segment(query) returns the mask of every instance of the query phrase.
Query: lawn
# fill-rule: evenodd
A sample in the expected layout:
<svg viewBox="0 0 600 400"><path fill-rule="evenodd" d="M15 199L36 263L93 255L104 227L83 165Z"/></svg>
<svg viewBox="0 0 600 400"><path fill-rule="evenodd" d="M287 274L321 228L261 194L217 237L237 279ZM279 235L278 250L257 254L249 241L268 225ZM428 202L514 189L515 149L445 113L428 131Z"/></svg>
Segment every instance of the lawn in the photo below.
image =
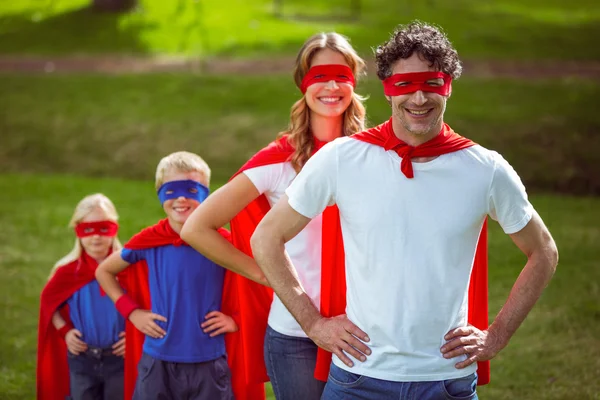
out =
<svg viewBox="0 0 600 400"><path fill-rule="evenodd" d="M600 199L533 195L532 201L552 232L560 250L561 259L557 274L532 312L510 344L492 363L492 384L480 389L481 398L488 400L501 399L598 399L600 384L597 378L600 371L600 272L597 261L600 257ZM20 400L34 398L38 297L53 263L71 249L73 237L67 226L74 206L81 197L92 192L103 192L113 199L121 216L120 238L126 239L141 228L161 218L161 210L154 193L152 180L142 181L78 177L69 175L0 174L0 192L8 194L0 197L0 219L3 228L0 233L0 311L3 324L0 340L0 399ZM525 260L510 240L493 222L490 233L490 315L492 319L503 303Z"/></svg>
<svg viewBox="0 0 600 400"><path fill-rule="evenodd" d="M29 75L8 74L0 76L0 170L11 171L74 173L85 175L151 179L156 162L169 152L185 149L196 152L207 159L217 180L225 181L257 150L274 138L276 134L287 127L290 106L301 95L289 76L202 76L189 74L125 75ZM445 119L456 131L504 155L532 188L584 194L600 193L600 135L595 134L600 126L600 113L590 112L590 100L600 96L600 83L590 80L509 80L470 78L467 70L464 77L454 83L452 96L449 100ZM372 78L359 86L357 92L370 96L366 103L370 126L390 118L390 109L384 98L380 82Z"/></svg>
<svg viewBox="0 0 600 400"><path fill-rule="evenodd" d="M491 1L469 0L430 0L421 2L374 0L230 0L226 1L180 0L176 1L140 0L138 8L128 14L116 15L95 13L88 9L89 0L15 0L0 3L0 53L5 54L176 54L189 56L224 55L240 57L295 53L305 39L314 32L334 30L349 35L362 55L370 56L372 47L384 41L396 25L416 18L442 25L463 56L469 58L514 59L561 59L598 60L600 52L594 38L600 35L600 3L587 0L574 0L567 2L560 0L503 0ZM353 12L353 4L359 4L360 11Z"/></svg>

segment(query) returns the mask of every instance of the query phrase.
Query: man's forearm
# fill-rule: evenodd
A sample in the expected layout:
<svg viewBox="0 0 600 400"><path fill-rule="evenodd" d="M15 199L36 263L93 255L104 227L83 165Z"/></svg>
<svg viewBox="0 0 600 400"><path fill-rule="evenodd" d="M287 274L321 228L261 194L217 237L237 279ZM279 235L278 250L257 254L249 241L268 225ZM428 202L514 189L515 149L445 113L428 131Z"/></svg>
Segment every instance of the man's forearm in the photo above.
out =
<svg viewBox="0 0 600 400"><path fill-rule="evenodd" d="M279 298L294 317L306 333L315 322L321 318L319 311L302 287L295 270L285 250L283 239L276 239L257 236L253 236L252 241L252 247L254 256L256 261L262 270L270 284Z"/></svg>
<svg viewBox="0 0 600 400"><path fill-rule="evenodd" d="M530 257L526 265L516 281L506 302L490 327L489 331L496 339L501 348L505 347L511 338L533 307L541 295L554 273L557 264L557 260L553 252L549 255L542 254Z"/></svg>

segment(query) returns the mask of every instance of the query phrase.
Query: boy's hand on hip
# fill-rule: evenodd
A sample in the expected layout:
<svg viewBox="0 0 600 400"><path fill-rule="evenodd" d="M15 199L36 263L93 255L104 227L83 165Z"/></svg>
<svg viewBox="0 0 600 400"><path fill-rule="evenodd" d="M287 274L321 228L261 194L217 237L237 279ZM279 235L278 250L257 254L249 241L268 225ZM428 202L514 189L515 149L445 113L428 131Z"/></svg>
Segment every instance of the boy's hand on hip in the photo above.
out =
<svg viewBox="0 0 600 400"><path fill-rule="evenodd" d="M354 358L362 361L366 361L366 356L371 354L371 350L364 342L370 341L368 335L349 320L345 314L330 318L321 318L315 322L307 334L318 346L337 355L340 360L350 367L354 365L352 361L345 353L352 355Z"/></svg>
<svg viewBox="0 0 600 400"><path fill-rule="evenodd" d="M119 336L121 339L114 343L112 347L113 351L113 354L119 356L124 357L126 348L126 341L125 332L121 332L120 331Z"/></svg>
<svg viewBox="0 0 600 400"><path fill-rule="evenodd" d="M81 340L82 334L79 330L75 329L70 329L65 336L65 341L68 349L71 353L78 356L81 352L85 352L88 348L86 343Z"/></svg>
<svg viewBox="0 0 600 400"><path fill-rule="evenodd" d="M450 331L445 335L444 339L449 341L441 347L441 351L444 358L448 359L463 355L467 355L467 359L454 365L458 369L462 369L478 361L484 361L492 359L500 351L502 347L499 340L488 330L481 330L469 324L468 326L456 328Z"/></svg>
<svg viewBox="0 0 600 400"><path fill-rule="evenodd" d="M233 318L218 311L213 311L206 314L205 318L206 320L200 325L204 333L209 333L211 338L212 337L225 333L230 333L238 331L238 327Z"/></svg>
<svg viewBox="0 0 600 400"><path fill-rule="evenodd" d="M141 332L150 337L155 338L163 338L166 333L155 321L167 322L167 319L163 316L152 312L148 310L136 309L129 315L129 319L136 328Z"/></svg>

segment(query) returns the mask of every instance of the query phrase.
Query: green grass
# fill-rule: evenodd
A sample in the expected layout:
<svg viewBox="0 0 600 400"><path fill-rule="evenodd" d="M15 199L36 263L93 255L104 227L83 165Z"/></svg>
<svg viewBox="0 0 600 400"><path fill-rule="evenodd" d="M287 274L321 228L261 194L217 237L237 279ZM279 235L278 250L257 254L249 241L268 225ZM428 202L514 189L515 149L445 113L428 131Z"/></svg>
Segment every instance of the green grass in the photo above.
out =
<svg viewBox="0 0 600 400"><path fill-rule="evenodd" d="M0 171L52 172L145 179L151 179L158 160L168 153L184 149L196 152L207 159L217 180L225 181L257 150L273 139L278 132L286 128L291 104L300 96L289 76L208 77L185 74L172 75L109 76L97 75L0 75ZM558 191L576 193L600 193L600 174L596 173L600 160L600 113L590 112L590 100L600 96L600 84L594 81L574 80L532 81L469 79L468 74L454 84L454 91L449 101L445 119L458 132L504 155L512 164L532 190ZM366 105L371 126L390 117L390 109L384 99L380 82L373 79L361 84L357 92L370 95Z"/></svg>
<svg viewBox="0 0 600 400"><path fill-rule="evenodd" d="M370 57L372 47L384 41L396 25L417 18L442 25L463 56L469 58L515 59L563 59L596 60L600 55L600 48L593 39L600 34L600 3L589 0L574 0L567 2L560 0L504 0L490 1L468 0L389 1L385 0L279 0L283 4L281 17L274 12L277 0L179 1L141 0L138 9L125 14L98 14L88 9L89 0L14 0L0 3L0 54L85 54L111 53L140 54L228 55L238 57L295 53L306 38L315 32L335 30L350 36L361 54ZM355 21L351 5L358 2L360 6L360 18Z"/></svg>
<svg viewBox="0 0 600 400"><path fill-rule="evenodd" d="M600 307L598 302L600 274L597 262L600 257L600 199L551 196L533 196L532 201L550 228L560 249L561 259L557 274L534 309L508 346L492 363L492 384L479 389L482 399L597 399L600 392L600 383L597 378L600 370ZM2 334L0 338L0 399L33 399L35 388L35 360L39 293L54 262L71 249L73 237L67 226L74 206L85 194L102 191L114 201L121 216L120 238L126 239L142 227L153 223L162 216L151 179L144 181L74 177L70 175L1 174L0 180L0 219L2 226L0 237L0 316L2 320ZM490 232L490 313L492 317L498 312L525 261L523 256L494 223Z"/></svg>
<svg viewBox="0 0 600 400"><path fill-rule="evenodd" d="M73 244L72 232L67 226L75 205L86 194L101 192L109 196L115 203L119 212L121 225L119 236L123 242L142 228L165 216L155 195L152 181L143 182L113 179L89 179L67 175L45 176L23 175L0 175L0 191L11 195L0 197L0 219L3 228L0 233L0 316L2 322L2 334L0 338L0 400L34 399L35 395L35 373L39 295L53 264L71 249ZM272 393L271 388L267 385L268 393Z"/></svg>

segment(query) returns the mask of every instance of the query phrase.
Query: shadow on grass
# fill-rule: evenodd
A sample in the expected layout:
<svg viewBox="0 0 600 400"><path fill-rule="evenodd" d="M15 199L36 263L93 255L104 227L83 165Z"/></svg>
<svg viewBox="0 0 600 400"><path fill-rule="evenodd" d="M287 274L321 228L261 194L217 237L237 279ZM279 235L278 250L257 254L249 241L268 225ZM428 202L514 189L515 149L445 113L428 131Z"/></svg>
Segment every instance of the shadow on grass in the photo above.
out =
<svg viewBox="0 0 600 400"><path fill-rule="evenodd" d="M119 22L122 14L97 11L90 7L86 7L53 16L46 19L40 19L39 15L27 13L0 17L0 47L5 53L32 54L44 54L67 53L77 54L102 53L146 53L150 51L140 39L140 32L150 26L138 23L129 23L125 26Z"/></svg>

